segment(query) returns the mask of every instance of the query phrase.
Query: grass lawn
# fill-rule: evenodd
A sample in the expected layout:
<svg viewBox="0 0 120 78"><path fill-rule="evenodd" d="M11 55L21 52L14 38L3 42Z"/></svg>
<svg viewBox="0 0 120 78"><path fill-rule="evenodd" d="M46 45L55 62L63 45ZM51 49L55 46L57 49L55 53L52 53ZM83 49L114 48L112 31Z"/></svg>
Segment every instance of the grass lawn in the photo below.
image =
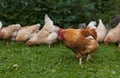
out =
<svg viewBox="0 0 120 78"><path fill-rule="evenodd" d="M5 41L0 41L0 78L120 78L120 53L117 49L117 46L110 44L111 45L100 44L100 46L96 52L92 54L92 56L93 60L86 62L86 58L83 58L83 64L81 65L79 65L78 60L75 56L71 50L67 49L64 45L60 46L59 44L55 44L50 47L52 48L48 48L48 46L44 45L38 46L34 46L26 47L24 43L20 43L10 42L9 44L5 44Z"/></svg>

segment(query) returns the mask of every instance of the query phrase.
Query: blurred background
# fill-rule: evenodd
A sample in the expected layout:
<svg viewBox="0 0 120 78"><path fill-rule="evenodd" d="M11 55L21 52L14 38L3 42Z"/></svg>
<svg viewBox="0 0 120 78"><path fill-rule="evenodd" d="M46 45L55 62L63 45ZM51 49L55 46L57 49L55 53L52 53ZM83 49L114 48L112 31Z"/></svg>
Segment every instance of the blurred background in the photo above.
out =
<svg viewBox="0 0 120 78"><path fill-rule="evenodd" d="M74 27L72 28L77 28L80 23L87 23L87 25L90 21L94 20L98 22L99 19L102 19L103 23L109 25L107 26L113 27L116 25L114 24L111 24L111 22L113 23L113 19L117 16L119 17L120 13L120 0L0 0L0 19L3 23L3 26L7 26L7 25L15 23L19 23L22 25L29 25L37 23L40 23L43 27L44 22L44 18L45 14L49 14L48 15L54 22L54 24L59 26L63 28Z"/></svg>

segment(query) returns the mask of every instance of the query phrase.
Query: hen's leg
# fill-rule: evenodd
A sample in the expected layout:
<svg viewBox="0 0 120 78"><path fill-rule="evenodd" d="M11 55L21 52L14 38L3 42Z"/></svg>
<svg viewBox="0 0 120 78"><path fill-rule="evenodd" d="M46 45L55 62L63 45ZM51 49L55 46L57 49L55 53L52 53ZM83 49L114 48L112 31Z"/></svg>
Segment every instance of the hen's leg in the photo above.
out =
<svg viewBox="0 0 120 78"><path fill-rule="evenodd" d="M80 53L75 53L76 56L79 60L79 65L83 64L82 63L82 57Z"/></svg>
<svg viewBox="0 0 120 78"><path fill-rule="evenodd" d="M79 65L83 64L82 63L82 58L79 58Z"/></svg>
<svg viewBox="0 0 120 78"><path fill-rule="evenodd" d="M51 46L49 43L48 47L50 48Z"/></svg>
<svg viewBox="0 0 120 78"><path fill-rule="evenodd" d="M87 62L92 59L90 54L88 54L87 58Z"/></svg>

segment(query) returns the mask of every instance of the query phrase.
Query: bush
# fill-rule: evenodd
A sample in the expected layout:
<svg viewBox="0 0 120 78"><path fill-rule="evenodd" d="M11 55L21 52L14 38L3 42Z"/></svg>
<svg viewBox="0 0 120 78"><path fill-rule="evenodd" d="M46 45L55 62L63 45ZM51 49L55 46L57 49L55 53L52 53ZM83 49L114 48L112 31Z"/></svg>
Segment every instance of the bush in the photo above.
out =
<svg viewBox="0 0 120 78"><path fill-rule="evenodd" d="M64 28L71 27L77 27L78 24L82 22L86 22L87 23L92 20L96 20L96 21L100 18L107 23L111 20L112 16L120 13L119 10L119 4L120 4L119 0L114 1L112 0L77 0L6 0L1 0L0 7L0 19L3 23L5 26L11 24L16 23L20 23L22 25L30 25L36 23L41 23L43 26L44 22L44 17L47 13L54 22L57 25Z"/></svg>

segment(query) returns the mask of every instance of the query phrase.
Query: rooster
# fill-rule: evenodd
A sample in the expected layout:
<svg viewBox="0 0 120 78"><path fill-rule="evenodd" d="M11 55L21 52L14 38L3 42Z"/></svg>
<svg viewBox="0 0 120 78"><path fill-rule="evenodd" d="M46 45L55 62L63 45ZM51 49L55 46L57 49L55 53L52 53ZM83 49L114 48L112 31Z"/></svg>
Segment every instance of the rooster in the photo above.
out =
<svg viewBox="0 0 120 78"><path fill-rule="evenodd" d="M34 36L27 41L26 44L27 46L31 45L40 44L45 44L49 45L50 48L50 45L56 41L57 40L57 36L58 36L56 32L56 31L60 28L54 25L52 20L47 16L49 15L45 15L45 24L41 30Z"/></svg>
<svg viewBox="0 0 120 78"><path fill-rule="evenodd" d="M39 32L40 24L36 24L31 26L27 26L21 27L21 28L18 32L17 37L16 35L16 40L17 42L29 40L28 39L35 35L35 34L38 30Z"/></svg>
<svg viewBox="0 0 120 78"><path fill-rule="evenodd" d="M99 23L97 29L96 28L97 36L97 41L99 42L103 42L106 35L107 31L104 24L103 23L101 19L99 19Z"/></svg>
<svg viewBox="0 0 120 78"><path fill-rule="evenodd" d="M58 35L58 39L63 41L65 43L66 47L70 49L74 52L76 56L79 60L79 64L82 64L82 57L83 55L87 55L87 60L88 62L91 58L91 55L90 54L95 51L98 47L98 44L96 40L97 38L97 34L95 30L96 30L96 26L95 28L96 22L93 21L89 23L86 29L75 29L71 28L65 29L60 29L57 31Z"/></svg>
<svg viewBox="0 0 120 78"><path fill-rule="evenodd" d="M20 29L21 25L19 24L13 24L6 27L3 27L0 31L1 39L8 39L15 40L16 34L17 36L17 31Z"/></svg>

